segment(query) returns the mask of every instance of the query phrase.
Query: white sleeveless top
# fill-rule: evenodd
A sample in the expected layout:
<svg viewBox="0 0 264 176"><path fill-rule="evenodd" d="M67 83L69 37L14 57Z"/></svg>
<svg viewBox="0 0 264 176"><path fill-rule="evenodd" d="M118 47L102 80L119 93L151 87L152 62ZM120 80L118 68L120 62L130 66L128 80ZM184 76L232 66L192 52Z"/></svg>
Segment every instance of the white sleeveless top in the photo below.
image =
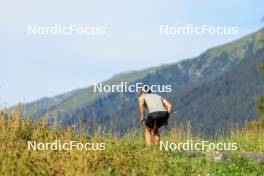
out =
<svg viewBox="0 0 264 176"><path fill-rule="evenodd" d="M167 111L167 110L163 102L163 98L160 96L156 94L148 93L144 94L138 99L141 100L143 98L145 102L146 109L147 109L149 113L161 111Z"/></svg>

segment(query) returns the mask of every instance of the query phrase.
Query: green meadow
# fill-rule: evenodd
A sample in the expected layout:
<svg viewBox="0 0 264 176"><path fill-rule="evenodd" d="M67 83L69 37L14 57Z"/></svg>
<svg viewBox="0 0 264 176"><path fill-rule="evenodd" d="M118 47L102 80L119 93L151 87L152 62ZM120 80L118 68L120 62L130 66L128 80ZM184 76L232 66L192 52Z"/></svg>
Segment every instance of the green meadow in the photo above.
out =
<svg viewBox="0 0 264 176"><path fill-rule="evenodd" d="M0 121L0 175L79 175L171 175L175 176L196 175L230 175L234 176L247 175L253 176L258 175L264 175L264 166L253 159L246 158L240 155L241 152L264 152L264 131L262 122L250 122L242 128L235 129L228 135L223 136L217 135L209 139L212 142L230 142L238 144L238 150L231 152L221 159L217 158L217 151L211 151L193 152L173 150L160 150L159 146L146 146L144 139L143 129L139 129L132 131L121 137L111 133L95 133L91 135L87 134L85 129L77 130L71 127L63 129L58 127L48 125L45 119L37 123L33 123L30 117L26 118L21 116L19 109L9 117L1 112ZM105 150L79 150L75 149L66 151L64 150L28 150L28 141L47 142L52 142L56 140L67 141L73 140L82 143L92 142L93 143L105 143ZM180 128L175 128L161 134L162 140L164 140L176 143L192 140L198 142L203 140L201 136L196 136L191 133L191 125L187 125Z"/></svg>

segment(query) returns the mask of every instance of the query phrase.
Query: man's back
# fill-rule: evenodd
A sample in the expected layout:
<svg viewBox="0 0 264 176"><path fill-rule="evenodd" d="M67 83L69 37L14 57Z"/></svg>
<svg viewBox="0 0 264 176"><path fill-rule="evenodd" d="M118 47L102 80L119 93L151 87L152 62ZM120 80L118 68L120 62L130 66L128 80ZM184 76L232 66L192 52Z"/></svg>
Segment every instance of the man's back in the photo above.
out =
<svg viewBox="0 0 264 176"><path fill-rule="evenodd" d="M163 99L162 97L156 94L148 93L150 94L145 94L140 98L144 98L146 106L147 106L146 108L148 109L149 113L161 111L167 111L166 107L164 106Z"/></svg>

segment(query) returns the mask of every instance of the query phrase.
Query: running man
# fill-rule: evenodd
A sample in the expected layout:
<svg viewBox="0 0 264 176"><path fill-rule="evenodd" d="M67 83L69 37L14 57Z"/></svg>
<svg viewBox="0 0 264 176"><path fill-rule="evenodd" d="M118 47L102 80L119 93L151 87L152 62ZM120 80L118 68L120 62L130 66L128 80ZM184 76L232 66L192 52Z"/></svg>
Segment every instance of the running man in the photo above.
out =
<svg viewBox="0 0 264 176"><path fill-rule="evenodd" d="M159 130L160 127L167 124L168 120L173 108L171 103L164 98L156 94L152 93L148 86L144 86L140 92L139 93L139 103L140 117L140 121L145 127L145 136L146 142L149 146L152 142L151 139L151 135L152 129L154 132L154 144L159 144L160 139ZM145 108L148 112L148 114L146 120L145 119Z"/></svg>

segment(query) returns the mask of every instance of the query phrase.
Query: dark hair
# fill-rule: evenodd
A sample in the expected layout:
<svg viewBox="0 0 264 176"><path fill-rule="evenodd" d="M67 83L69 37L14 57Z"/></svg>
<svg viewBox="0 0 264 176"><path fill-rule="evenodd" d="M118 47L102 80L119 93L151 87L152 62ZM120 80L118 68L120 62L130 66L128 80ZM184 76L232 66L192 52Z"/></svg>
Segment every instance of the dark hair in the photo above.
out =
<svg viewBox="0 0 264 176"><path fill-rule="evenodd" d="M148 85L144 85L141 91L142 91L146 93L151 93L151 90L149 86Z"/></svg>
<svg viewBox="0 0 264 176"><path fill-rule="evenodd" d="M151 93L152 92L149 86L148 85L144 85L138 93L139 98L140 96L142 93L142 92L147 93Z"/></svg>

